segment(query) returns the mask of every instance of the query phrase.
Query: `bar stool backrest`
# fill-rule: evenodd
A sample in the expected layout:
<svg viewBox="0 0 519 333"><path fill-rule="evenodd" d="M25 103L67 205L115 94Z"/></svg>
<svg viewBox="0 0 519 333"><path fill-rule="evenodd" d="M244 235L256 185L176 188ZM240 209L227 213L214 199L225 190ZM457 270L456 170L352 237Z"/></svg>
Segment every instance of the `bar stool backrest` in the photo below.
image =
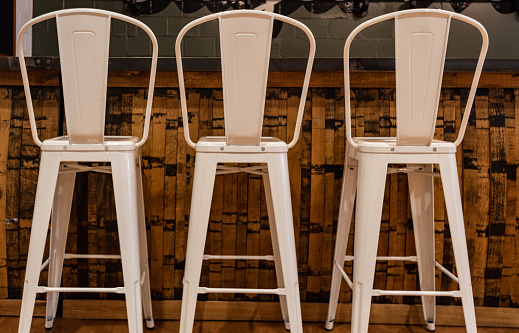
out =
<svg viewBox="0 0 519 333"><path fill-rule="evenodd" d="M429 145L433 138L438 106L450 24L450 15L443 13L428 14L425 19L420 13L395 16L395 55L396 77L397 145Z"/></svg>
<svg viewBox="0 0 519 333"><path fill-rule="evenodd" d="M239 10L213 14L196 20L186 25L178 35L175 47L184 123L184 131L186 140L190 146L194 147L194 143L190 140L187 119L187 110L181 56L181 42L186 32L195 26L215 19L219 19L220 45L224 106L225 136L227 145L247 145L258 146L261 139L270 55L273 24L275 19L294 25L305 32L310 42L309 54L295 134L289 147L293 146L297 141L300 130L300 126L315 50L315 42L313 36L308 28L299 22L284 16L267 12L251 10Z"/></svg>
<svg viewBox="0 0 519 333"><path fill-rule="evenodd" d="M108 58L111 17L104 16L77 14L71 13L56 16L57 30L58 36L65 108L66 114L67 130L71 143L103 143L104 133L107 76L108 70Z"/></svg>
<svg viewBox="0 0 519 333"><path fill-rule="evenodd" d="M220 18L220 38L225 120L225 133L227 145L259 145L262 130L265 100L272 34L272 17L263 16L231 16Z"/></svg>
<svg viewBox="0 0 519 333"><path fill-rule="evenodd" d="M26 29L35 24L55 17L56 21L63 90L63 95L68 136L70 144L104 144L107 84L111 19L114 18L131 23L141 28L149 35L153 46L152 65L146 112L146 122L142 144L146 140L154 86L157 54L157 41L151 30L143 23L123 15L96 9L72 9L53 12L36 18L28 22L22 29L18 38L18 48L28 103L29 113L35 141L41 145L36 132L36 127L32 126L34 115L30 98L29 84L26 75L26 71L21 40Z"/></svg>
<svg viewBox="0 0 519 333"><path fill-rule="evenodd" d="M420 9L403 11L387 14L365 22L357 27L350 35L346 43L344 52L345 66L345 83L349 86L349 48L354 37L362 30L374 24L394 18L395 34L396 105L397 145L424 146L429 146L433 139L435 128L440 94L451 20L454 18L472 25L480 31L482 38L482 46L465 111L461 129L457 140L456 145L462 140L474 98L488 44L487 32L479 22L460 14L441 10ZM351 144L351 123L350 114L347 114L347 132L348 138ZM349 101L349 89L345 90L347 97L345 101ZM347 113L350 113L350 105L346 103Z"/></svg>

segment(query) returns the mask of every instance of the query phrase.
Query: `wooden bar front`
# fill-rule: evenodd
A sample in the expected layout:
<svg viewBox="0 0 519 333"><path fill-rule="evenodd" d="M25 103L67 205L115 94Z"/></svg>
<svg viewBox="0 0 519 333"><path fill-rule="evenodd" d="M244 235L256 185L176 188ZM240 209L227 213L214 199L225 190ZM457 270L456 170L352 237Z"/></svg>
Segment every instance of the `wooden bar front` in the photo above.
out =
<svg viewBox="0 0 519 333"><path fill-rule="evenodd" d="M519 151L519 79L515 73L483 73L464 140L457 154L475 303L478 307L478 324L519 327L518 312L511 309L519 306L519 210L517 178ZM331 269L343 169L345 133L343 76L341 71L313 73L299 142L288 154L301 296L304 320L324 320L331 279ZM195 153L184 141L178 87L175 71L158 73L149 138L142 151L152 293L158 318L177 319L181 295ZM5 216L6 224L0 224L0 299L21 299L39 163L39 150L32 140L24 96L18 71L0 71L0 78L0 177L0 217ZM216 176L206 250L210 254L264 255L272 253L263 186L260 176L242 173ZM72 253L119 253L111 176L106 174L78 173L67 248ZM357 136L394 136L396 132L394 75L387 72L355 72L352 76L352 95L353 133ZM110 72L107 102L106 135L141 135L147 82L145 72ZM415 255L406 176L392 174L387 178L378 255ZM193 141L204 135L224 135L222 88L218 72L189 72L186 77L190 129ZM270 74L265 111L264 134L290 140L294 129L302 77L299 72L275 72ZM214 260L203 263L201 284L212 287L271 288L277 285L273 262ZM60 100L59 73L51 71L31 71L32 92L40 137L45 139L67 131ZM455 141L471 79L470 73L445 73L435 138ZM119 261L73 259L65 261L63 280L65 286L110 287L123 284ZM64 316L117 318L125 315L121 296L109 294L65 294ZM264 320L280 320L276 296L241 294L207 294L198 299L217 302L201 302L200 308L215 306L239 311L240 307L228 301L240 301L242 308L266 312ZM377 263L375 288L416 290L418 284L416 264L390 261ZM436 260L449 269L455 269L449 230L440 183L436 178L435 208ZM389 309L406 309L416 315L401 320L420 320L414 305L420 303L420 297L376 297L372 321L395 322L397 315L388 314ZM449 290L458 286L437 269L437 289ZM439 324L442 315L459 316L452 323L464 324L459 307L439 311ZM351 301L351 291L343 284L340 299L343 313ZM438 297L438 305L461 304L459 299ZM109 315L100 310L100 304L119 304ZM209 311L199 310L198 317L210 319ZM350 235L350 254L354 238ZM345 271L352 273L350 263Z"/></svg>

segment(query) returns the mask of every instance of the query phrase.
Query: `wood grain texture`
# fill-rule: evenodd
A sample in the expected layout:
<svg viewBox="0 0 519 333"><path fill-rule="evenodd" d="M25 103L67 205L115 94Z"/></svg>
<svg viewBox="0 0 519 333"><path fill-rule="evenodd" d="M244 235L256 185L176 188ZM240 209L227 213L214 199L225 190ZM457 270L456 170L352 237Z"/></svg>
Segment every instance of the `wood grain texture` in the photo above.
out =
<svg viewBox="0 0 519 333"><path fill-rule="evenodd" d="M395 76L393 72L369 71L351 72L350 79L350 87L361 88L395 88ZM110 71L108 78L108 87L147 88L149 83L149 71ZM480 76L479 88L519 88L519 78L515 73L495 72L485 72ZM198 88L222 88L221 72L185 72L185 87ZM344 86L343 75L342 71L329 71L325 72L313 72L310 81L310 88L335 88ZM288 88L301 86L304 78L304 72L270 72L268 80L269 87ZM59 71L29 71L29 80L32 86L59 86ZM462 72L446 72L443 77L442 86L446 88L463 88L470 87L473 74ZM155 87L160 88L178 88L178 78L176 72L157 72ZM0 80L3 86L22 86L20 71L5 71L0 71Z"/></svg>
<svg viewBox="0 0 519 333"><path fill-rule="evenodd" d="M350 73L350 86L357 88L395 88L395 73L386 71L358 71ZM145 71L110 71L108 81L109 87L124 87L147 88L149 83L149 73ZM484 72L481 76L478 87L483 88L519 88L519 78L515 73L493 72ZM221 72L184 72L185 86L193 88L222 88ZM313 72L310 81L310 88L335 88L344 86L343 71L328 71L326 72ZM301 87L304 77L304 72L269 72L268 86L280 88ZM460 72L445 72L442 81L442 86L446 88L469 88L472 81L472 73ZM156 79L156 88L178 88L178 78L176 72L158 72ZM17 81L17 76L5 71L0 71L0 79L4 76L8 79L9 85L21 85L21 78ZM36 82L46 83L46 80L35 77Z"/></svg>
<svg viewBox="0 0 519 333"><path fill-rule="evenodd" d="M198 302L194 320L230 320L250 322L261 321L280 321L280 308L278 302L213 301ZM123 301L109 300L65 300L63 318L88 319L126 319L125 305ZM373 304L371 308L370 323L375 324L424 325L421 306L416 305L385 304ZM501 308L476 307L476 315L478 327L512 327L519 328L518 309ZM437 325L464 326L462 310L460 306L437 306ZM153 301L154 316L158 320L178 320L180 313L180 301ZM327 308L327 303L315 303L303 302L301 307L303 322L322 322L326 316ZM336 323L349 323L351 316L351 304L341 304L337 308ZM0 309L3 302L9 302L14 309L20 301L0 300Z"/></svg>
<svg viewBox="0 0 519 333"><path fill-rule="evenodd" d="M286 332L283 323L275 322L249 322L227 321L195 321L193 329L193 333L218 333L239 332L262 333L282 333ZM79 332L118 333L127 332L127 322L124 320L97 320L61 319L55 320L53 332L63 333L72 331ZM374 324L369 326L368 333L424 333L424 326L410 325L378 325ZM179 331L179 321L155 321L154 332L163 333ZM0 324L4 328L6 333L12 333L17 332L18 318L8 317L0 317ZM519 329L509 328L478 328L478 332L485 333L518 333ZM326 332L322 323L306 323L302 326L307 333ZM34 318L31 330L32 333L42 333L47 332L44 327L44 318ZM466 330L461 327L441 326L436 326L436 332L441 333L462 333ZM349 324L338 323L334 325L334 332L343 333L350 332L351 328Z"/></svg>
<svg viewBox="0 0 519 333"><path fill-rule="evenodd" d="M505 89L495 80L493 88L479 89L464 141L458 150L457 156L475 301L477 306L515 308L519 305L519 243L517 186L519 131L519 89L501 76L492 76L510 84ZM320 87L311 88L307 99L299 142L288 154L301 300L319 304L327 302L344 158L344 91L331 75L329 82L322 79ZM195 154L185 143L178 89L173 86L157 88L148 142L142 147L143 178L153 298L158 301L177 301L181 299ZM39 152L30 135L23 93L19 86L0 87L0 133L7 145L0 152L0 216L20 220L0 227L0 298L20 299L37 180ZM262 176L236 174L217 177L206 247L207 254L272 254ZM69 233L68 251L119 253L111 178L107 175L86 173L78 175ZM353 135L358 136L394 136L396 119L395 90L387 84L376 85L385 75L366 74L351 91ZM410 219L406 176L392 175L387 178L378 251L380 255L413 255L415 251ZM122 76L120 83L109 89L107 101L107 134L142 136L146 91ZM272 288L276 286L274 264L255 261L214 260L203 265L201 284L208 286ZM191 137L194 142L204 135L224 135L222 89L193 84L187 92ZM290 140L295 127L300 89L273 85L267 92L263 134ZM63 277L64 284L105 287L121 285L122 279L119 261L72 260L66 262ZM468 89L448 86L442 89L435 138L454 140L458 130ZM59 91L56 87L35 87L33 93L40 136L47 137L58 135L60 122ZM379 262L376 267L375 287L384 289L414 289L417 285L416 265L397 262ZM456 270L440 181L435 180L435 231L436 259L447 268ZM201 300L228 301L252 301L250 306L261 303L276 304L274 296L242 294L200 295ZM374 303L419 304L418 297L377 297ZM437 270L437 289L447 290L457 285ZM92 297L120 300L118 295L67 295L66 300ZM340 298L341 303L351 302L351 292L343 285ZM460 304L458 299L440 298L438 304ZM353 227L348 248L350 254L353 243ZM212 79L210 73L193 79ZM454 86L463 86L465 81L461 79ZM351 264L347 264L346 271L351 274ZM297 74L287 82L296 82Z"/></svg>

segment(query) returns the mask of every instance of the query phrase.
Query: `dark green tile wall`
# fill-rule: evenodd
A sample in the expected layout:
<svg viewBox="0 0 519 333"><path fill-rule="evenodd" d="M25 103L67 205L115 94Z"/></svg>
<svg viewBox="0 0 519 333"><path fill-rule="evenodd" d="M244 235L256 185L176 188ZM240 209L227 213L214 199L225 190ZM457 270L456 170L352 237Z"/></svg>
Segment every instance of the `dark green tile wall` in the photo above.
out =
<svg viewBox="0 0 519 333"><path fill-rule="evenodd" d="M371 2L366 16L360 19L350 14L346 14L336 7L321 14L311 13L303 6L289 15L305 24L312 30L317 42L317 57L342 57L344 42L349 33L359 24L370 18L397 10L404 2ZM463 13L482 22L488 30L491 41L488 58L493 59L510 59L519 58L519 24L516 14L502 14L493 9L490 3L470 3ZM142 15L137 17L154 31L159 41L159 56L174 56L174 45L177 34L186 24L199 17L210 14L209 8L204 7L193 13L183 13L173 1L165 10L152 15ZM352 46L351 57L392 57L394 52L393 37L393 24L388 22L373 28L363 31ZM111 56L119 57L126 56L150 56L150 46L144 31L113 19L112 27ZM213 21L198 27L186 34L182 52L185 56L202 57L211 57L219 55L217 22ZM34 16L60 9L84 7L104 9L129 14L123 0L34 0ZM275 57L299 57L307 55L308 46L304 39L304 33L291 26L284 24L272 45L271 54ZM472 58L479 45L480 39L475 31L471 31L463 24L454 23L451 32L451 41L447 54L448 58ZM33 28L33 55L57 55L56 28L55 22L48 21ZM429 8L453 9L447 1L436 1Z"/></svg>

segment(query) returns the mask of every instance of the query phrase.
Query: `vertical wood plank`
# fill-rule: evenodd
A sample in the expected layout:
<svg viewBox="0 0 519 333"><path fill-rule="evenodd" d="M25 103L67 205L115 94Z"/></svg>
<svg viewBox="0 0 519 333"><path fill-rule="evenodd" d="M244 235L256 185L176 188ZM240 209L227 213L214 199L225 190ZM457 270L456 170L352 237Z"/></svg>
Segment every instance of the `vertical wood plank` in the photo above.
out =
<svg viewBox="0 0 519 333"><path fill-rule="evenodd" d="M25 97L22 90L13 88L11 92L13 101L12 102L11 111L7 168L6 209L6 218L13 219L19 219L20 197L20 175L23 119L25 110ZM10 245L7 248L8 281L9 285L8 294L9 298L21 298L21 284L24 274L21 270L18 231L18 223L6 223L6 243Z"/></svg>
<svg viewBox="0 0 519 333"><path fill-rule="evenodd" d="M478 177L479 159L483 157L477 155L477 147L478 145L476 123L476 113L474 109L470 116L462 145L463 161L463 182L461 189L463 200L463 210L464 214L467 239L467 245L469 253L469 261L471 264L471 268L474 267L474 263L479 260L473 255L476 251L476 238L478 216L476 208L479 204L478 191ZM475 282L474 277L475 273L472 269L473 288L475 304L482 305L482 298L478 296L478 292L475 287ZM481 304L477 304L480 300ZM477 103L475 106L478 107Z"/></svg>
<svg viewBox="0 0 519 333"><path fill-rule="evenodd" d="M499 306L500 282L502 274L504 235L506 227L506 216L505 216L507 204L506 199L506 164L505 131L504 93L504 89L489 89L489 112L491 168L490 169L491 185L490 194L492 199L490 203L490 222L488 232L488 261L485 276L485 292L484 305L489 306Z"/></svg>
<svg viewBox="0 0 519 333"><path fill-rule="evenodd" d="M321 148L325 146L325 118L326 112L325 107L326 99L324 89L313 89L312 94L312 148L311 152L310 201L309 246L308 267L308 271L306 291L307 301L314 301L318 299L321 288L320 281L322 263L323 239L322 235L324 218L324 198L323 194L325 189L325 149Z"/></svg>
<svg viewBox="0 0 519 333"><path fill-rule="evenodd" d="M178 113L177 146L176 163L177 167L176 172L176 185L175 200L176 204L175 211L175 247L174 251L177 268L175 272L175 299L181 298L183 289L182 280L184 275L185 261L185 251L187 244L188 220L189 208L186 204L188 200L184 198L191 195L191 192L187 192L188 173L187 166L187 151L188 147L184 137L184 131L182 115L179 108ZM173 97L179 97L179 94L174 94Z"/></svg>
<svg viewBox="0 0 519 333"><path fill-rule="evenodd" d="M336 112L335 89L326 89L325 92L325 144L324 148L325 154L324 177L324 213L322 226L322 240L323 248L321 256L321 269L320 296L319 301L323 301L323 294L327 293L330 289L332 260L334 251L333 234L333 228L335 211L334 210L335 182L335 120Z"/></svg>
<svg viewBox="0 0 519 333"><path fill-rule="evenodd" d="M165 204L164 200L165 156L166 132L167 102L167 91L160 89L155 91L153 104L150 135L148 145L151 149L150 168L151 166L149 181L149 205L148 207L150 219L150 239L152 243L150 258L151 282L152 293L157 297L163 298L164 280L164 208Z"/></svg>
<svg viewBox="0 0 519 333"><path fill-rule="evenodd" d="M513 250L514 254L513 277L515 283L513 284L511 294L511 302L515 304L519 303L519 287L517 282L519 278L519 228L515 228L514 237L514 243ZM515 132L515 144L517 148L519 145L519 90L514 88L514 110ZM515 209L515 216L517 220L519 212L519 200L516 200ZM518 176L519 170L517 163L513 171L516 181ZM513 178L513 175L509 176ZM516 157L517 159L517 152Z"/></svg>
<svg viewBox="0 0 519 333"><path fill-rule="evenodd" d="M168 89L166 92L166 109L165 150L164 161L165 167L164 190L164 245L163 286L164 290L163 293L164 299L175 299L175 289L180 278L180 284L182 278L176 268L177 258L175 257L176 235L176 210L177 204L176 200L177 184L178 129L180 112L179 97L179 92L175 89ZM148 240L148 247L151 247L151 236Z"/></svg>
<svg viewBox="0 0 519 333"><path fill-rule="evenodd" d="M516 180L517 154L515 124L514 89L505 89L504 92L505 140L506 168L506 198L505 225L503 247L503 258L502 273L500 291L500 307L511 307L512 290L514 285L513 266L514 268L514 247L516 223L516 212L517 190Z"/></svg>
<svg viewBox="0 0 519 333"><path fill-rule="evenodd" d="M300 219L299 226L299 242L298 246L299 262L300 290L302 290L301 301L307 301L307 289L309 270L309 256L310 250L309 243L310 221L311 207L310 203L312 162L312 123L313 103L312 98L314 89L310 89L308 93L302 122L301 145L300 166L301 164L301 197L300 201L301 205L299 215Z"/></svg>
<svg viewBox="0 0 519 333"><path fill-rule="evenodd" d="M7 243L6 224L2 221L6 221L7 207L7 189L8 167L8 154L9 132L12 103L12 90L7 88L2 87L0 90L0 140L3 144L0 148L0 298L4 299L8 297L8 278L7 255Z"/></svg>
<svg viewBox="0 0 519 333"><path fill-rule="evenodd" d="M488 240L488 235L490 196L490 152L489 113L489 89L480 89L475 101L476 127L477 142L476 151L476 156L478 156L477 193L478 203L475 208L476 220L476 234L475 249L471 266L472 280L476 303L482 305L485 303L484 297L485 293L485 278L487 262Z"/></svg>

